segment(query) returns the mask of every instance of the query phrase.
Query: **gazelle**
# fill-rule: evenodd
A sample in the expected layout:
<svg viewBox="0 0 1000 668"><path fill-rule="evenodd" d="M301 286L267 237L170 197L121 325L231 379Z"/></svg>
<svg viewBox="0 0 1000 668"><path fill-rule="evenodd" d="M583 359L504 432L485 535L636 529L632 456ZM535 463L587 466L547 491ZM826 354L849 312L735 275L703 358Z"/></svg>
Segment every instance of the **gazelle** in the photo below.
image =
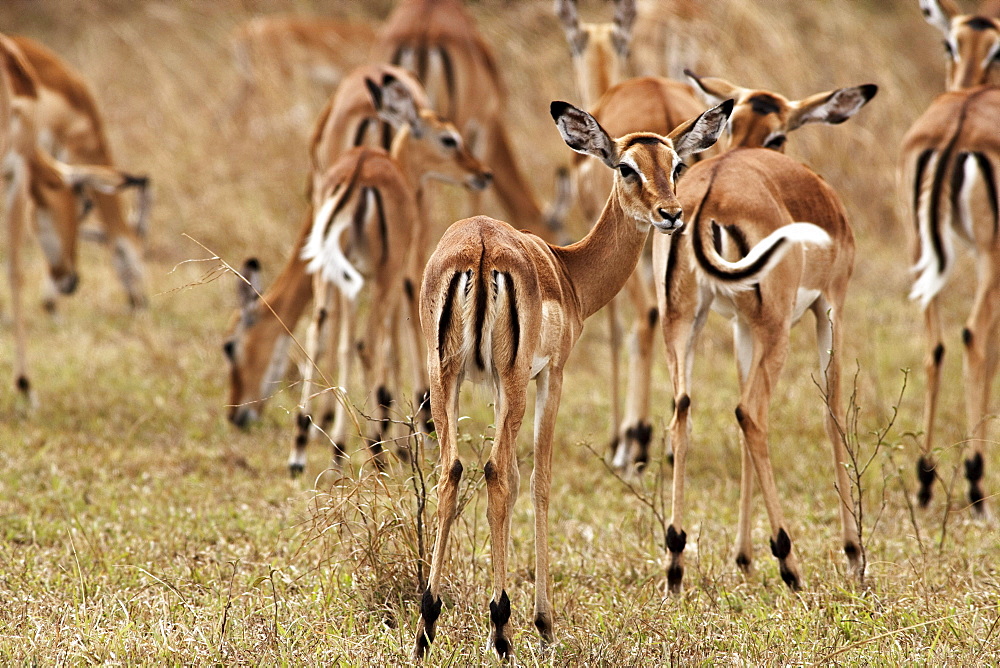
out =
<svg viewBox="0 0 1000 668"><path fill-rule="evenodd" d="M1000 20L991 17L960 14L949 3L921 0L920 5L928 22L943 32L948 60L947 93L937 97L912 126L903 140L899 172L900 184L914 217L917 277L910 296L921 303L926 333L924 427L923 452L917 466L920 505L928 505L935 476L933 437L944 349L939 312L939 293L947 283L956 260L955 238L974 250L978 282L972 309L963 328L966 425L972 454L965 458L965 474L969 484L969 501L977 512L983 512L983 454L991 382L997 371L1000 328L1000 241L998 234L998 172L1000 168L1000 139L996 133L1000 106Z"/></svg>
<svg viewBox="0 0 1000 668"><path fill-rule="evenodd" d="M460 0L401 0L383 27L378 51L386 60L415 72L427 92L432 107L454 122L475 155L492 168L494 176L493 185L501 204L515 223L549 240L560 226L557 202L548 213L533 195L532 184L519 169L506 125L504 102L506 93L494 55ZM472 194L473 209L478 210L478 195Z"/></svg>
<svg viewBox="0 0 1000 668"><path fill-rule="evenodd" d="M599 24L580 23L575 0L557 0L556 9L570 46L579 89L592 114L614 137L644 130L664 135L685 119L698 114L704 107L689 85L660 77L641 77L618 82L621 72L625 70L636 4L631 0L617 0L613 23ZM644 254L635 273L627 282L623 295L609 304L612 359L610 379L613 429L611 441L611 457L614 465L631 475L640 472L647 461L653 426L648 419L653 348L658 317L653 279L648 254ZM575 155L572 173L581 207L587 221L595 221L612 185L612 175L589 156ZM631 301L634 317L628 349L629 356L624 415L620 411L620 328L617 315L618 305L626 296Z"/></svg>
<svg viewBox="0 0 1000 668"><path fill-rule="evenodd" d="M384 459L381 454L393 398L387 383L386 347L391 324L406 307L403 286L420 280L423 254L419 249L427 241L415 191L428 174L476 189L485 188L491 176L465 147L455 127L429 110L418 110L405 85L387 73L380 83L366 81L381 118L398 129L390 155L379 149L357 148L350 150L327 170L320 188L313 193L314 220L301 254L313 279L313 317L307 333L306 358L301 366L303 385L295 441L288 465L294 476L302 471L305 463L305 449L312 421L311 408L313 367L325 318L331 318L330 332L337 335L337 387L347 388L355 349L358 295L366 282L370 283L367 322L358 350L371 393L381 417L367 443L380 469ZM346 402L337 400L331 434L336 464L342 460L350 423ZM414 317L406 324L411 330L411 363L422 379L419 335Z"/></svg>
<svg viewBox="0 0 1000 668"><path fill-rule="evenodd" d="M0 83L5 88L1 96L9 101L0 115L8 120L3 130L8 148L2 158L7 180L7 241L9 245L8 263L15 348L14 374L16 386L24 400L30 404L31 386L27 366L27 343L22 298L21 252L29 216L33 208L36 232L49 270L49 277L59 291L67 295L76 289L78 282L76 267L76 245L80 215L76 189L84 186L109 193L142 179L100 166L69 166L56 161L39 147L36 120L41 88L34 69L16 42L0 34L0 66L4 71Z"/></svg>
<svg viewBox="0 0 1000 668"><path fill-rule="evenodd" d="M72 165L96 165L114 169L114 163L104 129L104 123L93 95L83 77L51 50L31 39L21 36L12 38L35 71L38 90L36 117L39 140L46 151ZM146 304L140 236L145 232L148 209L148 177L130 179L125 187L135 187L140 191L134 221L126 222L119 190L103 191L91 188L87 195L92 198L104 228L104 236L113 253L113 263L132 307L140 307Z"/></svg>
<svg viewBox="0 0 1000 668"><path fill-rule="evenodd" d="M323 18L288 15L257 16L235 27L229 37L235 65L240 74L240 87L232 103L233 112L243 108L254 99L280 82L284 87L299 73L304 73L310 81L334 88L340 84L345 73L362 64L367 58L375 41L375 31L366 23Z"/></svg>
<svg viewBox="0 0 1000 668"><path fill-rule="evenodd" d="M674 394L674 414L668 429L674 464L671 520L665 541L669 552L668 587L673 592L681 590L686 534L684 528L684 492L691 409L690 392L694 345L712 307L732 319L741 396L736 415L740 428L742 459L740 510L735 554L738 566L748 573L753 558L750 515L754 474L761 488L771 527L771 547L784 582L795 590L801 585L801 576L782 511L770 461L768 438L768 416L771 394L787 355L790 328L810 309L815 316L822 388L826 395L825 426L833 452L845 552L853 570L860 568L860 554L840 431L844 426L840 384L840 358L843 303L853 266L854 238L836 191L810 169L781 154L786 133L808 122L840 123L856 113L878 90L870 85L834 90L794 103L772 92L742 89L718 79L698 78L688 73L711 97L730 93L738 100L729 122L735 149L695 165L686 172L678 196L688 216L685 234L654 240L653 253L658 302ZM773 243L777 234L812 244L799 249Z"/></svg>
<svg viewBox="0 0 1000 668"><path fill-rule="evenodd" d="M238 281L239 312L233 319L224 346L230 369L229 420L239 427L246 427L259 417L270 395L285 372L291 340L290 335L312 299L312 281L300 252L313 220L312 191L320 188L319 180L344 152L355 146L380 146L388 149L392 136L391 127L380 118L365 82L366 78L380 82L387 73L408 88L410 96L419 110L428 109L422 86L403 69L389 65L371 65L358 68L347 75L318 118L309 147L312 174L310 178L310 200L299 234L285 265L259 301L257 292L244 290L245 282ZM251 265L259 279L260 266L256 259ZM417 389L422 398L426 391L426 381ZM413 307L416 313L414 286Z"/></svg>
<svg viewBox="0 0 1000 668"><path fill-rule="evenodd" d="M674 169L683 157L710 147L724 127L732 106L726 102L677 127L666 137L651 133L632 133L613 140L592 116L564 102L553 102L550 111L566 144L576 151L595 156L617 173L606 206L591 232L581 242L565 247L548 245L540 238L483 215L459 221L448 229L428 262L421 290L420 312L431 382L431 406L440 444L438 530L427 589L423 594L413 653L420 660L428 650L442 606L441 585L451 527L457 512L457 489L463 470L457 451L458 389L465 378L493 386L496 435L485 470L492 555L491 645L502 658L511 654L510 601L505 590L511 515L520 485L515 442L521 425L529 381L536 380L534 463L531 484L535 515L535 625L546 643L554 640L554 614L549 595L548 512L552 470L552 444L562 385L563 369L587 319L612 299L635 269L651 226L668 233L679 228L682 210L674 194Z"/></svg>

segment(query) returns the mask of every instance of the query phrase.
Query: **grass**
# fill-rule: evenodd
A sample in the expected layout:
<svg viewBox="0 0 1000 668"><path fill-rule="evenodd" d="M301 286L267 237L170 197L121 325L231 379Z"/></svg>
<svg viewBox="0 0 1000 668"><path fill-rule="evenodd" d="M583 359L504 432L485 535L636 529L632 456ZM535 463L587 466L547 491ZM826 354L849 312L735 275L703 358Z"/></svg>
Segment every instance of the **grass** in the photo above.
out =
<svg viewBox="0 0 1000 668"><path fill-rule="evenodd" d="M305 0L215 3L90 0L68 13L61 2L16 0L0 6L2 30L39 37L80 68L97 89L120 164L152 175L157 195L147 258L152 307L131 317L103 248L83 245L80 294L62 302L56 320L30 310L30 362L40 405L26 417L17 413L12 390L0 397L0 663L396 665L406 662L415 625L421 566L412 471L402 464L377 477L356 453L348 480L321 475L329 450L312 446L306 478L290 482L285 471L295 393L279 394L254 429L241 434L225 423L226 367L219 345L234 304L234 278L219 273L215 253L237 267L245 255L258 255L271 278L286 253L302 209L309 119L326 92L303 90L285 110L254 110L255 125L241 130L221 113L237 82L224 44L228 29L253 13L279 10L339 14L372 21L389 9ZM596 456L609 435L603 317L594 319L571 361L558 425L551 519L552 571L559 643L551 653L540 653L531 621L533 554L529 432L521 434L522 494L514 513L510 586L518 661L526 665L801 664L894 665L916 663L967 665L995 662L1000 648L996 527L964 510L964 482L960 477L949 507L941 484L931 508L912 519L902 485L913 490L923 386L921 325L917 309L907 301L909 254L893 172L902 133L944 83L938 36L922 22L915 2L744 3L720 0L703 13L709 40L698 68L745 85L771 86L795 98L840 85L877 82L880 95L843 128L806 127L791 140L789 153L810 163L841 192L858 236L859 252L849 304L845 369L858 368L859 432L864 449L891 415L905 368L913 369L894 430L865 480L868 517L881 519L868 535L869 583L863 590L846 580L815 370L814 336L808 323L793 332L790 358L773 400L772 447L776 476L807 585L800 595L786 592L768 551L766 519L758 502L754 538L757 573L744 579L732 564L739 480L735 377L727 324L714 316L699 346L693 399L694 437L689 463L686 590L666 597L662 537L647 507L610 476ZM568 157L542 108L550 99L575 99L566 48L548 2L480 1L471 8L508 69L510 107L523 162L547 189L551 168ZM489 406L472 390L463 399L464 510L456 526L440 630L429 661L434 665L493 664L484 649L488 628L489 551L482 472L491 434ZM940 420L941 472L948 482L964 436L959 333L973 286L968 263L955 276L945 311L948 335ZM660 353L654 373L655 457L662 457L664 425L670 414L669 385ZM1000 489L993 443L987 448L986 493ZM6 334L0 341L0 373L9 368L13 345ZM420 460L429 485L435 482L432 451ZM657 494L655 473L643 481L643 494ZM40 257L32 248L29 276L40 275ZM27 304L40 303L34 280Z"/></svg>

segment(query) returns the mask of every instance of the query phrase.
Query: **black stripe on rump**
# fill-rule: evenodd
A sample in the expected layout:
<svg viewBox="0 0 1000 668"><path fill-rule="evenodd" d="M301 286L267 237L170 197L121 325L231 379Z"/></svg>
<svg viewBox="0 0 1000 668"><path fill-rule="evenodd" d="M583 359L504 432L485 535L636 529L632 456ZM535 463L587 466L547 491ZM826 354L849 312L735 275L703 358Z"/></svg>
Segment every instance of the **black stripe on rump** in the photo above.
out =
<svg viewBox="0 0 1000 668"><path fill-rule="evenodd" d="M934 152L934 149L925 149L919 156L916 163L913 199L913 210L915 218L915 225L918 230L920 225L919 208L919 202L921 190L921 186L927 165Z"/></svg>
<svg viewBox="0 0 1000 668"><path fill-rule="evenodd" d="M1000 233L1000 202L998 202L998 189L992 165L986 155L980 152L974 152L973 155L982 174L990 204L993 216L993 220L994 238Z"/></svg>
<svg viewBox="0 0 1000 668"><path fill-rule="evenodd" d="M427 82L428 56L428 49L426 43L419 43L415 49L416 55L416 63L415 63L417 78L426 88Z"/></svg>
<svg viewBox="0 0 1000 668"><path fill-rule="evenodd" d="M485 243L481 236L481 255L477 275L478 288L476 297L475 318L475 362L480 370L485 370L485 361L482 352L482 340L484 331L486 310L489 292L484 270L485 262Z"/></svg>
<svg viewBox="0 0 1000 668"><path fill-rule="evenodd" d="M364 118L359 125L356 131L352 146L359 146L363 144L368 129L372 119L368 118Z"/></svg>
<svg viewBox="0 0 1000 668"><path fill-rule="evenodd" d="M388 254L388 233L383 201L381 193L378 188L371 188L374 195L377 220L382 249L380 261L382 264L386 261Z"/></svg>
<svg viewBox="0 0 1000 668"><path fill-rule="evenodd" d="M951 178L950 187L950 192L952 212L952 220L953 224L961 220L960 213L960 192L964 184L964 163L969 154L966 152L960 152L957 156L954 162Z"/></svg>
<svg viewBox="0 0 1000 668"><path fill-rule="evenodd" d="M455 106L456 98L455 89L456 91L455 75L452 61L450 56L447 51L443 46L439 46L438 49L442 62L446 84L447 101L448 109L447 118L452 119L456 118L456 111Z"/></svg>
<svg viewBox="0 0 1000 668"><path fill-rule="evenodd" d="M513 341L510 360L509 367L513 368L518 355L520 340L520 329L519 316L513 278L510 272L503 272L507 296L509 316L511 321L511 333Z"/></svg>
<svg viewBox="0 0 1000 668"><path fill-rule="evenodd" d="M774 253L788 240L783 238L778 240L775 244L765 251L757 261L742 270L730 271L720 268L711 263L705 251L702 238L698 231L698 227L700 215L700 210L694 222L694 233L692 237L693 250L701 268L708 274L723 281L737 281L751 277L760 272Z"/></svg>
<svg viewBox="0 0 1000 668"><path fill-rule="evenodd" d="M453 315L454 299L458 284L463 272L455 272L450 280L449 285L445 294L438 326L438 352L439 360L443 361L445 339L450 328Z"/></svg>
<svg viewBox="0 0 1000 668"><path fill-rule="evenodd" d="M355 210L352 222L352 229L355 239L362 240L364 237L364 227L368 212L368 194L374 190L371 186L365 186L361 188L358 204Z"/></svg>

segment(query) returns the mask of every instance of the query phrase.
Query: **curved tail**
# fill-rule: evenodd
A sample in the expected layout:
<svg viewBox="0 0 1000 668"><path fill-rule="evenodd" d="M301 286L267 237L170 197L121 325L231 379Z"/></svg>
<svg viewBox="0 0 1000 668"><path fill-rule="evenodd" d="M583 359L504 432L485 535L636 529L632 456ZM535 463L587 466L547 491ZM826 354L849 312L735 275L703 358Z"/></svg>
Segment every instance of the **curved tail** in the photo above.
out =
<svg viewBox="0 0 1000 668"><path fill-rule="evenodd" d="M364 278L345 256L341 244L341 236L352 224L352 215L339 215L342 211L350 189L342 184L332 195L325 200L314 216L312 228L301 252L301 258L308 262L306 269L309 275L321 271L324 278L335 285L352 300L356 298L364 284Z"/></svg>
<svg viewBox="0 0 1000 668"><path fill-rule="evenodd" d="M722 257L714 242L715 235L725 229L739 246L745 246L745 240L738 228L723 228L713 219L710 226L699 225L696 220L692 243L697 264L703 277L718 287L728 292L734 292L749 289L761 282L795 244L828 245L831 241L830 236L821 228L811 223L799 222L782 226L747 250L740 260L731 262Z"/></svg>

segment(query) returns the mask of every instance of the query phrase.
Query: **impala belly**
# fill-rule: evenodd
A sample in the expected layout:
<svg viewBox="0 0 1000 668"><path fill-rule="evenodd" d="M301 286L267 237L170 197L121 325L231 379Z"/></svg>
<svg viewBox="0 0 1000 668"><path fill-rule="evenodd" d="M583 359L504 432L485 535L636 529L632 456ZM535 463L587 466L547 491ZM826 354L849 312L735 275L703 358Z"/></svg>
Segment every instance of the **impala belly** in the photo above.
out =
<svg viewBox="0 0 1000 668"><path fill-rule="evenodd" d="M797 292L795 305L794 305L792 321L793 324L798 322L807 310L820 295L822 291L815 289L799 288Z"/></svg>

